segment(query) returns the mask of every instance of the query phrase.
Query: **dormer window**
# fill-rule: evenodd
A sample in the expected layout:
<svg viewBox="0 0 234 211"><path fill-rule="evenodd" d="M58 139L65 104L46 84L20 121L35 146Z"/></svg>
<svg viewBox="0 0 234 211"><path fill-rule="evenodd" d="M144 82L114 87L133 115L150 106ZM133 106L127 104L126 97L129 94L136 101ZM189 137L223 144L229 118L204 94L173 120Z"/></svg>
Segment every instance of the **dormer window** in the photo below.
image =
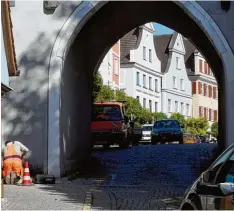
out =
<svg viewBox="0 0 234 211"><path fill-rule="evenodd" d="M143 59L146 60L146 48L147 47L143 46Z"/></svg>
<svg viewBox="0 0 234 211"><path fill-rule="evenodd" d="M177 69L181 69L180 64L180 58L178 57L176 57L176 67Z"/></svg>
<svg viewBox="0 0 234 211"><path fill-rule="evenodd" d="M152 62L152 51L153 50L149 49L149 62Z"/></svg>

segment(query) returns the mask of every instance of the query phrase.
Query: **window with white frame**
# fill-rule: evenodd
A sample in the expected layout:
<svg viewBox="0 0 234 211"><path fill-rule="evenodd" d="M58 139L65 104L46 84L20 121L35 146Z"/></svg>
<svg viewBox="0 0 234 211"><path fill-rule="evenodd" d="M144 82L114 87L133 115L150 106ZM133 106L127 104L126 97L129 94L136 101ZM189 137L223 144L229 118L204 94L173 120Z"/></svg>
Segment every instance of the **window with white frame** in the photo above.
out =
<svg viewBox="0 0 234 211"><path fill-rule="evenodd" d="M204 117L204 107L201 107L201 117Z"/></svg>
<svg viewBox="0 0 234 211"><path fill-rule="evenodd" d="M209 110L210 109L206 108L206 119L209 120Z"/></svg>
<svg viewBox="0 0 234 211"><path fill-rule="evenodd" d="M214 110L211 110L211 121L214 121Z"/></svg>
<svg viewBox="0 0 234 211"><path fill-rule="evenodd" d="M152 113L152 102L153 101L149 100L149 109Z"/></svg>
<svg viewBox="0 0 234 211"><path fill-rule="evenodd" d="M180 79L180 90L184 90L184 79Z"/></svg>
<svg viewBox="0 0 234 211"><path fill-rule="evenodd" d="M204 85L202 82L200 86L200 92L202 96L204 92L204 87L203 89Z"/></svg>
<svg viewBox="0 0 234 211"><path fill-rule="evenodd" d="M178 101L175 101L175 112L178 112Z"/></svg>
<svg viewBox="0 0 234 211"><path fill-rule="evenodd" d="M146 48L147 47L143 46L143 59L146 60Z"/></svg>
<svg viewBox="0 0 234 211"><path fill-rule="evenodd" d="M158 92L158 79L155 79L155 92Z"/></svg>
<svg viewBox="0 0 234 211"><path fill-rule="evenodd" d="M178 57L176 57L176 68L179 69L180 69L180 58Z"/></svg>
<svg viewBox="0 0 234 211"><path fill-rule="evenodd" d="M176 78L177 77L173 76L173 88L176 89L177 87L177 83Z"/></svg>
<svg viewBox="0 0 234 211"><path fill-rule="evenodd" d="M146 87L146 75L143 75L143 87Z"/></svg>
<svg viewBox="0 0 234 211"><path fill-rule="evenodd" d="M140 96L136 96L136 98L138 101L139 103L140 101Z"/></svg>
<svg viewBox="0 0 234 211"><path fill-rule="evenodd" d="M152 90L152 77L149 77L149 89Z"/></svg>
<svg viewBox="0 0 234 211"><path fill-rule="evenodd" d="M149 49L149 62L152 62L152 51L153 50Z"/></svg>
<svg viewBox="0 0 234 211"><path fill-rule="evenodd" d="M155 112L158 112L158 102L155 102Z"/></svg>
<svg viewBox="0 0 234 211"><path fill-rule="evenodd" d="M181 102L181 112L179 113L184 114L184 104L185 103Z"/></svg>
<svg viewBox="0 0 234 211"><path fill-rule="evenodd" d="M140 73L138 72L136 72L136 85L140 85Z"/></svg>
<svg viewBox="0 0 234 211"><path fill-rule="evenodd" d="M118 66L119 68L118 62L118 58L115 58L114 61L114 74L116 75L120 74L119 73Z"/></svg>
<svg viewBox="0 0 234 211"><path fill-rule="evenodd" d="M171 99L168 99L168 112L171 112Z"/></svg>
<svg viewBox="0 0 234 211"><path fill-rule="evenodd" d="M146 98L143 98L143 108L146 108Z"/></svg>
<svg viewBox="0 0 234 211"><path fill-rule="evenodd" d="M186 116L189 116L189 111L190 107L189 109L189 104L186 104Z"/></svg>

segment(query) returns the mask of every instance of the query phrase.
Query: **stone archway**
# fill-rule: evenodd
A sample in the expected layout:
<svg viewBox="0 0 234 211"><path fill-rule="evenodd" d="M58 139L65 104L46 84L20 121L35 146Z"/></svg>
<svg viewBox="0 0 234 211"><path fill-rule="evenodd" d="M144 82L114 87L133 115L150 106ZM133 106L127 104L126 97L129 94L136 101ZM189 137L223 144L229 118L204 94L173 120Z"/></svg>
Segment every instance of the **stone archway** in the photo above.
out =
<svg viewBox="0 0 234 211"><path fill-rule="evenodd" d="M61 148L60 150L62 138L60 132L61 120L60 110L61 102L61 89L60 85L61 81L61 75L63 71L67 55L69 52L70 48L78 35L88 21L102 8L109 3L100 1L101 2L83 2L73 13L64 25L58 36L54 45L50 63L49 76L49 111L48 115L49 120L48 137L48 173L52 173L56 175L60 175L61 169ZM222 61L224 72L222 78L219 82L221 89L219 93L220 99L220 113L225 117L221 118L223 126L222 137L225 138L227 146L231 143L232 132L230 127L227 125L232 125L234 121L234 111L231 111L231 107L234 102L234 97L231 93L231 87L234 87L234 74L231 70L234 64L234 56L224 36L207 12L196 2L186 2L181 1L172 3L177 5L201 28L203 32L212 44L215 50L221 59ZM228 114L223 110L232 112Z"/></svg>

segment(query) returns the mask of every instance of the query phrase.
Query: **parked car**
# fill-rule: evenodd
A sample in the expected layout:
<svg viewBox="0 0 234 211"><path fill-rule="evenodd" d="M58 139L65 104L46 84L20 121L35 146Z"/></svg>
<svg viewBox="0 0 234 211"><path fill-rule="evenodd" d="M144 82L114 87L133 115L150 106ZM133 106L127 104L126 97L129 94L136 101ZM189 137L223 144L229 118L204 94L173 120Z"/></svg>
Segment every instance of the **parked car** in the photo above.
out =
<svg viewBox="0 0 234 211"><path fill-rule="evenodd" d="M199 135L200 140L201 138L201 143L209 143L209 141L208 141L206 136Z"/></svg>
<svg viewBox="0 0 234 211"><path fill-rule="evenodd" d="M234 144L233 144L220 155L206 171L201 174L201 175L194 183L190 188L188 188L186 192L180 208L182 210L234 210Z"/></svg>
<svg viewBox="0 0 234 211"><path fill-rule="evenodd" d="M183 125L179 125L181 124L176 120L172 119L167 119L165 120L159 120L155 121L152 131L152 138L151 143L154 144L159 143L163 144L167 142L173 142L177 141L181 144L183 144L183 130L182 132Z"/></svg>
<svg viewBox="0 0 234 211"><path fill-rule="evenodd" d="M146 124L142 125L142 135L141 142L151 142L151 134L153 126L153 124Z"/></svg>
<svg viewBox="0 0 234 211"><path fill-rule="evenodd" d="M196 135L195 138L195 143L199 143L198 144L202 143L202 140L200 136Z"/></svg>
<svg viewBox="0 0 234 211"><path fill-rule="evenodd" d="M196 143L196 139L194 135L188 133L184 133L183 138L184 136L184 144L192 144Z"/></svg>

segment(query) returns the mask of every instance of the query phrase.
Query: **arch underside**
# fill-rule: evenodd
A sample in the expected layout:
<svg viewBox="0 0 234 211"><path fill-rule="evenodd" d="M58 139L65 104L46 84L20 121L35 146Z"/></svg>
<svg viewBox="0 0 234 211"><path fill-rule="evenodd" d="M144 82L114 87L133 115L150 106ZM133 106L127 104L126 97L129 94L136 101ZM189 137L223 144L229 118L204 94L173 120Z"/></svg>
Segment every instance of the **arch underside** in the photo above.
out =
<svg viewBox="0 0 234 211"><path fill-rule="evenodd" d="M60 153L56 155L60 162L61 173L63 174L71 170L81 169L90 154L91 144L89 140L90 134L90 120L91 98L92 82L93 74L98 68L106 51L118 40L125 34L137 26L150 22L157 22L167 26L177 31L189 39L205 57L212 69L219 85L219 121L222 126L220 132L220 140L225 140L227 138L226 123L226 93L227 89L225 85L226 79L226 64L222 57L223 53L218 47L223 40L216 40L212 38L208 31L201 27L203 22L197 22L195 17L191 18L193 9L191 6L190 10L182 3L166 2L160 2L155 1L151 2L114 2L102 3L102 7L95 13L95 8L91 10L92 14L82 28L78 32L79 22L74 31L72 37L66 45L71 46L68 50L64 44L64 49L58 48L63 58L61 69L61 85L60 94L59 136L56 140L60 145ZM53 96L50 94L49 101L53 101ZM216 47L213 42L219 42ZM48 140L53 139L53 134ZM223 142L221 149L225 146ZM52 152L49 157L53 157ZM90 4L85 1L84 4ZM51 149L48 149L49 154Z"/></svg>

